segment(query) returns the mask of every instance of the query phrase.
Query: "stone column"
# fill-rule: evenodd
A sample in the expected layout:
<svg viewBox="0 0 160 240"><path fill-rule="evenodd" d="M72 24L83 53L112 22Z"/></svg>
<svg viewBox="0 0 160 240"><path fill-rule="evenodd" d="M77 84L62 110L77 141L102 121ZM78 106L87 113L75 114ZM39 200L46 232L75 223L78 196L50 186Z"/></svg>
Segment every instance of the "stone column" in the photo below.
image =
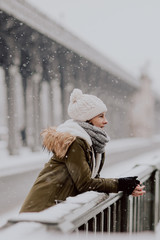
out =
<svg viewBox="0 0 160 240"><path fill-rule="evenodd" d="M63 111L62 98L63 98L62 93L61 79L62 77L60 71L59 63L59 59L57 53L57 47L54 43L54 46L52 46L53 55L53 59L50 58L50 60L48 66L48 72L50 91L50 108L52 119L52 125L59 125L62 121L62 115Z"/></svg>
<svg viewBox="0 0 160 240"><path fill-rule="evenodd" d="M5 72L3 68L1 66L0 69L0 97L1 95L0 102L0 127L2 127L2 132L0 132L2 139L7 140L7 136L8 132L7 127L7 114L8 116L7 107L7 88L5 80Z"/></svg>
<svg viewBox="0 0 160 240"><path fill-rule="evenodd" d="M52 103L51 94L52 90L48 81L44 81L41 83L40 100L40 116L41 128L43 129L49 127L47 126L51 126L52 122L52 108L51 101Z"/></svg>
<svg viewBox="0 0 160 240"><path fill-rule="evenodd" d="M77 55L76 55L72 52L66 49L60 48L58 56L59 60L60 70L60 75L61 79L60 84L61 90L62 108L63 108L62 115L62 119L63 121L70 117L68 117L67 109L68 107L70 94L72 90L75 86L76 76L75 62L76 62Z"/></svg>
<svg viewBox="0 0 160 240"><path fill-rule="evenodd" d="M32 150L33 150L34 140L33 127L34 129L33 119L34 115L33 102L33 87L32 78L30 77L27 78L26 95L26 110L25 114L26 118L25 121L26 119L26 138L27 146Z"/></svg>
<svg viewBox="0 0 160 240"><path fill-rule="evenodd" d="M41 133L40 124L40 88L41 74L37 73L34 73L32 77L33 95L33 127L33 140L34 138L33 146L32 150L34 151L38 151L40 148L40 131Z"/></svg>
<svg viewBox="0 0 160 240"><path fill-rule="evenodd" d="M26 136L27 146L29 146L30 147L32 151L38 151L40 148L40 134L41 130L40 121L40 89L41 73L34 73L32 76L27 79L26 98Z"/></svg>
<svg viewBox="0 0 160 240"><path fill-rule="evenodd" d="M60 80L56 78L54 78L50 83L52 94L52 100L51 98L52 103L52 107L53 123L51 123L55 126L59 125L62 121L62 104L61 97L62 99L61 93Z"/></svg>
<svg viewBox="0 0 160 240"><path fill-rule="evenodd" d="M19 153L20 141L20 135L18 125L18 115L17 110L16 93L16 89L17 79L21 77L19 73L19 69L17 65L11 65L5 70L5 71L7 87L7 91L8 107L8 146L9 154L11 155L15 155ZM16 58L14 62L16 64Z"/></svg>

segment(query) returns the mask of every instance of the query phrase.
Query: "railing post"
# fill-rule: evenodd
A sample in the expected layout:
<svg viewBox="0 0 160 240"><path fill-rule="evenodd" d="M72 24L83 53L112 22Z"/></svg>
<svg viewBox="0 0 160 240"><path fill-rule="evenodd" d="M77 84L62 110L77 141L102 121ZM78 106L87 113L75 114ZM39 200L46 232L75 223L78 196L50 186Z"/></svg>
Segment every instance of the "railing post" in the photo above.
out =
<svg viewBox="0 0 160 240"><path fill-rule="evenodd" d="M159 198L158 211L158 221L160 221L160 188L159 190ZM160 171L158 171L159 173L159 188L160 186Z"/></svg>
<svg viewBox="0 0 160 240"><path fill-rule="evenodd" d="M121 200L118 200L117 205L117 221L116 232L120 232L121 230L121 217L122 219L121 212Z"/></svg>
<svg viewBox="0 0 160 240"><path fill-rule="evenodd" d="M125 194L124 194L121 200L121 232L128 232L128 196Z"/></svg>
<svg viewBox="0 0 160 240"><path fill-rule="evenodd" d="M151 176L150 181L151 197L151 207L150 211L151 209L150 213L151 215L150 220L151 218L150 225L150 230L156 231L155 230L156 225L155 218L155 210L156 206L155 202L156 192L156 171L154 171Z"/></svg>
<svg viewBox="0 0 160 240"><path fill-rule="evenodd" d="M93 231L96 235L97 229L97 219L95 215L93 218L93 223L92 221L93 227Z"/></svg>
<svg viewBox="0 0 160 240"><path fill-rule="evenodd" d="M129 232L131 233L133 230L133 198L130 194L129 199Z"/></svg>
<svg viewBox="0 0 160 240"><path fill-rule="evenodd" d="M141 227L141 223L140 218L141 220L141 212L142 214L141 209L140 197L138 197L137 202L137 232L140 232Z"/></svg>
<svg viewBox="0 0 160 240"><path fill-rule="evenodd" d="M149 179L145 182L146 190L144 206L143 214L144 220L144 226L143 230L148 231L152 230L153 232L155 229L155 185L155 175L156 171L153 171Z"/></svg>
<svg viewBox="0 0 160 240"><path fill-rule="evenodd" d="M154 206L155 204L154 209L154 230L159 220L159 191L160 193L159 186L160 188L159 181L159 171L156 171L155 176L155 201Z"/></svg>
<svg viewBox="0 0 160 240"><path fill-rule="evenodd" d="M144 207L143 212L144 210L144 226L143 230L145 231L149 231L150 229L150 216L151 218L150 213L150 205L151 193L150 186L150 182L148 180L144 183L145 185L146 192L145 196Z"/></svg>
<svg viewBox="0 0 160 240"><path fill-rule="evenodd" d="M144 223L145 219L144 208L144 200L145 196L143 196L145 195L141 196L141 226L140 231L144 231Z"/></svg>
<svg viewBox="0 0 160 240"><path fill-rule="evenodd" d="M97 232L99 232L103 233L104 229L104 212L103 211L101 212L96 216L97 222Z"/></svg>
<svg viewBox="0 0 160 240"><path fill-rule="evenodd" d="M101 229L100 230L102 233L103 235L104 229L104 211L102 211L101 214Z"/></svg>
<svg viewBox="0 0 160 240"><path fill-rule="evenodd" d="M85 225L85 232L87 236L88 234L88 222L86 222Z"/></svg>
<svg viewBox="0 0 160 240"><path fill-rule="evenodd" d="M103 226L103 230L104 232L108 232L108 216L109 212L108 214L108 208L106 208L103 212L103 222L104 220Z"/></svg>
<svg viewBox="0 0 160 240"><path fill-rule="evenodd" d="M133 209L134 207L133 214L133 232L137 232L137 198L134 198L133 201Z"/></svg>
<svg viewBox="0 0 160 240"><path fill-rule="evenodd" d="M111 207L108 207L106 213L107 219L106 217L107 222L106 220L107 226L106 230L109 234L111 231Z"/></svg>
<svg viewBox="0 0 160 240"><path fill-rule="evenodd" d="M117 213L116 208L117 210L117 206L116 202L112 205L112 208L111 221L112 219L111 224L111 230L112 232L116 232L116 228L117 224L116 221L117 223L117 218L116 220L117 217Z"/></svg>

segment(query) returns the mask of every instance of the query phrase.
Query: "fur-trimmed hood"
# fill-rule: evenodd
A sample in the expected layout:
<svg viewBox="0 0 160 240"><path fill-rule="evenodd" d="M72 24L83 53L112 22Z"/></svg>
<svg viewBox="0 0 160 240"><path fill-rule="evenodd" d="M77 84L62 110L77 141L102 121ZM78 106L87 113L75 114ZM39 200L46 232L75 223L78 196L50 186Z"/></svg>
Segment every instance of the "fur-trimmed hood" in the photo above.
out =
<svg viewBox="0 0 160 240"><path fill-rule="evenodd" d="M83 139L91 146L92 144L91 138L90 137L84 129L75 121L71 119L66 121L65 122L57 127L53 127L46 129L41 133L43 140L43 145L48 151L53 152L55 153L57 157L62 158L64 157L70 145L75 141L76 137L79 137Z"/></svg>

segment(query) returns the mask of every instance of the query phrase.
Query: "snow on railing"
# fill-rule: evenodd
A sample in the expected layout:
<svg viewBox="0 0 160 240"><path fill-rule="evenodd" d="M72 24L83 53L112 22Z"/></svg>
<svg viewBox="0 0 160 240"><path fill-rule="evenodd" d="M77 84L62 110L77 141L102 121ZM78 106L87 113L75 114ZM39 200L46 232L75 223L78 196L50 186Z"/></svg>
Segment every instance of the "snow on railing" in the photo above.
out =
<svg viewBox="0 0 160 240"><path fill-rule="evenodd" d="M38 213L22 213L16 218L9 220L9 224L20 222L36 222L43 223L50 230L59 230L63 232L74 232L85 231L87 235L89 231L102 233L107 232L137 232L154 230L160 219L160 162L155 162L150 165L143 165L135 166L131 171L126 174L129 176L133 176L138 175L140 180L145 186L146 194L138 198L130 196L126 196L123 192L108 195L104 193L93 192L93 191L81 194L75 197L70 197L65 201L43 211Z"/></svg>

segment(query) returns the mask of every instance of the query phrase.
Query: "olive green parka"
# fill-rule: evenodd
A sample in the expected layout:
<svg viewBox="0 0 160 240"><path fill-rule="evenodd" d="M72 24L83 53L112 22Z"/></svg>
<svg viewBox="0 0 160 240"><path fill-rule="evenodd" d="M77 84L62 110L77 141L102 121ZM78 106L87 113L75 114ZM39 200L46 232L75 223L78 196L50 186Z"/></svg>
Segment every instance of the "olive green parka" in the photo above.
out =
<svg viewBox="0 0 160 240"><path fill-rule="evenodd" d="M49 162L45 164L44 169L40 173L36 180L27 197L20 211L21 212L38 212L43 210L56 204L57 202L65 200L69 196L74 196L80 193L88 191L95 191L109 193L114 192L118 192L118 179L111 179L99 178L99 174L102 168L104 161L104 154L102 154L101 162L95 178L92 178L93 164L93 155L94 153L90 141L87 142L87 138L83 137L83 135L77 133L77 131L73 131L73 128L70 132L67 128L66 132L58 131L54 128L50 128L45 130L42 134L43 138L43 143L46 148L54 153ZM77 129L81 128L79 125ZM72 127L72 122L70 122Z"/></svg>

